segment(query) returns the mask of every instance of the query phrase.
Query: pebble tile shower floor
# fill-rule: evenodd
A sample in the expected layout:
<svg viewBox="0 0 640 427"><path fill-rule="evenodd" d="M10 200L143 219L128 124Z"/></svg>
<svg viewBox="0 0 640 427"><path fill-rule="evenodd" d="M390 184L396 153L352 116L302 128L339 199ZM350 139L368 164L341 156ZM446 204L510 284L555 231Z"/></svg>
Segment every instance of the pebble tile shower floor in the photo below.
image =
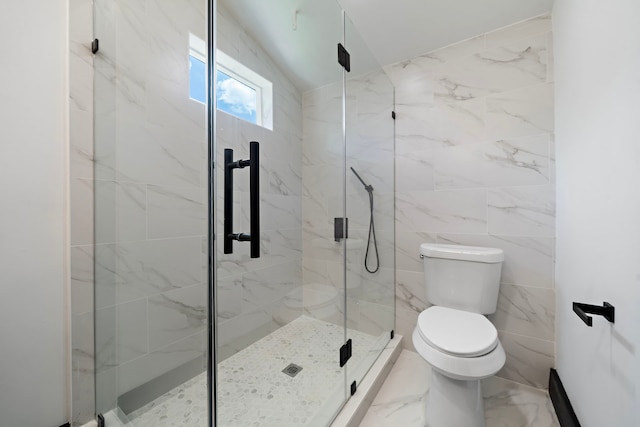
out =
<svg viewBox="0 0 640 427"><path fill-rule="evenodd" d="M302 316L220 363L218 371L218 423L225 427L243 427L254 426L269 427L326 425L336 407L329 409L324 405L333 399L338 402L345 397L344 372L338 365L338 347L344 340L344 327ZM207 406L206 373L203 373L130 414L128 427L205 427L207 422L206 410ZM381 338L349 329L349 337L353 339L353 356L348 365L356 367L366 358ZM282 372L291 362L303 368L294 378Z"/></svg>

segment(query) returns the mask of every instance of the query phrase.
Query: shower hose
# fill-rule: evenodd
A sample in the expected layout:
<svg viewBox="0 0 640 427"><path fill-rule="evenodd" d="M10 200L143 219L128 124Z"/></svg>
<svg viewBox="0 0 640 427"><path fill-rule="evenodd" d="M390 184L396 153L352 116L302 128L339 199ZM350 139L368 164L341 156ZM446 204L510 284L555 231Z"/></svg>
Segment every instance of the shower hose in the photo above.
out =
<svg viewBox="0 0 640 427"><path fill-rule="evenodd" d="M373 190L367 190L368 192L370 204L370 221L368 238L367 245L364 262L365 268L371 274L375 273L379 270L380 264L377 242L375 231L373 213L374 207ZM373 247L375 251L375 258L376 260L375 269L369 269L368 262L370 247L372 240L373 242Z"/></svg>

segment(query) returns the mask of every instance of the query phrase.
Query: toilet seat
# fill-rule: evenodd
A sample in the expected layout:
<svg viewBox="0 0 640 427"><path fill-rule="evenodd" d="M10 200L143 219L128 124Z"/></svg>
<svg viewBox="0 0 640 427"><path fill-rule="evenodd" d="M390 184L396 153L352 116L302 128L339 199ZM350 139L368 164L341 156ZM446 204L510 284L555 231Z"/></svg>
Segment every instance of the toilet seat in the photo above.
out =
<svg viewBox="0 0 640 427"><path fill-rule="evenodd" d="M498 344L498 336L496 328L485 316L475 313L463 311L445 307L434 306L425 310L419 315L416 328L422 338L430 345L446 354L458 357L471 358L484 355L494 350Z"/></svg>

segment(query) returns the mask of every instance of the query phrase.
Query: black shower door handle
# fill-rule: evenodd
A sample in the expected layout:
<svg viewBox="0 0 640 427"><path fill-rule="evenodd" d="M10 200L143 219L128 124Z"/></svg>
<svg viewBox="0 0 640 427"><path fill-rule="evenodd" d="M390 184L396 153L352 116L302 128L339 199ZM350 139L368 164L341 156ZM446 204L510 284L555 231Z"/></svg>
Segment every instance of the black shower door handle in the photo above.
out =
<svg viewBox="0 0 640 427"><path fill-rule="evenodd" d="M259 192L260 188L259 177L259 142L252 141L250 144L250 159L233 161L233 149L224 149L224 253L229 254L233 253L233 241L250 241L250 254L251 258L260 258L260 196ZM233 170L250 167L250 233L233 233Z"/></svg>

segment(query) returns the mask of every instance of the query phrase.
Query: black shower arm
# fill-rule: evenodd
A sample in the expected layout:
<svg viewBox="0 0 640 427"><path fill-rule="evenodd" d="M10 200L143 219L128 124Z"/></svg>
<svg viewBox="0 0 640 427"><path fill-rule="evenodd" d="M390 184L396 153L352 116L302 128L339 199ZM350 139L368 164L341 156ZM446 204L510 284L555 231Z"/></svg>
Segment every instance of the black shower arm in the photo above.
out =
<svg viewBox="0 0 640 427"><path fill-rule="evenodd" d="M366 191L367 191L371 193L374 189L371 185L366 184L356 171L355 171L353 167L349 167L358 179L363 185Z"/></svg>

